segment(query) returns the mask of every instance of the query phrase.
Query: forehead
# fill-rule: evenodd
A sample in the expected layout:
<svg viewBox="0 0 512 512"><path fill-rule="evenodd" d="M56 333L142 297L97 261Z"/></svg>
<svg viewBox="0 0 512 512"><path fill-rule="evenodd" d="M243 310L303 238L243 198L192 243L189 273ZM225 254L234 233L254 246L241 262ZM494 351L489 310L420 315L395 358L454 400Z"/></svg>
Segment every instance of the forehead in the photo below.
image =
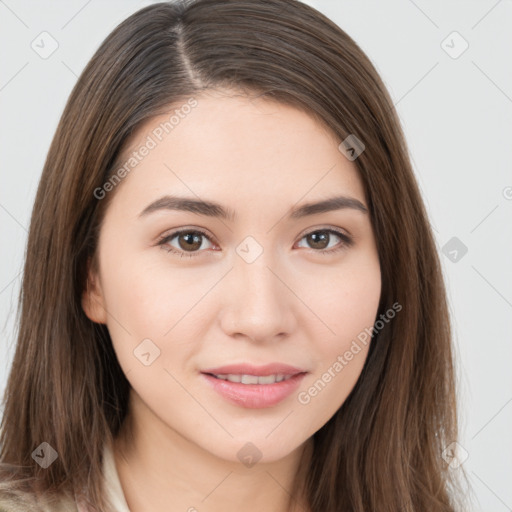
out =
<svg viewBox="0 0 512 512"><path fill-rule="evenodd" d="M339 141L333 133L305 112L292 106L264 98L257 98L231 92L207 91L169 107L168 111L145 122L132 137L122 156L120 166L134 158L134 152L139 154L121 188L126 188L129 195L133 192L147 200L163 193L180 193L219 200L228 204L257 205L261 200L268 204L279 199L291 203L332 194L337 191L365 201L365 194L357 169L338 149ZM141 151L144 146L151 149Z"/></svg>

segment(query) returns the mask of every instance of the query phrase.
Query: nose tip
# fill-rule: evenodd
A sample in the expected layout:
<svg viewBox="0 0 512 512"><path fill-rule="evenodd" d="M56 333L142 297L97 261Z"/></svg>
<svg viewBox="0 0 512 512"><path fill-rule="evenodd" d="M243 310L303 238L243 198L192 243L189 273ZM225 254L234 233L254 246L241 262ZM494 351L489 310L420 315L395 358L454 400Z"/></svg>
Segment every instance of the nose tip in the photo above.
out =
<svg viewBox="0 0 512 512"><path fill-rule="evenodd" d="M221 326L226 334L237 337L244 336L255 341L259 341L281 339L292 331L294 324L294 315L292 301L293 295L269 264L269 258L265 258L263 253L249 264L244 258L239 258L225 284L227 292L222 294L220 317ZM255 246L248 241L248 253L254 255Z"/></svg>

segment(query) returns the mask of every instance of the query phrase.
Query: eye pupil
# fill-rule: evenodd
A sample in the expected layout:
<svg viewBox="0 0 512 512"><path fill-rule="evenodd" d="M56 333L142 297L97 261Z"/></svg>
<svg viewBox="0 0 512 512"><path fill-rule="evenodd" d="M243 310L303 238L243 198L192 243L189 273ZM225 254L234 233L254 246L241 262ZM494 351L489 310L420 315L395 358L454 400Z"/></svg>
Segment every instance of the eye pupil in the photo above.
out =
<svg viewBox="0 0 512 512"><path fill-rule="evenodd" d="M185 250L196 249L200 249L202 243L201 238L202 235L187 233L188 234L183 234L178 237L180 247ZM182 243L183 238L186 240L186 244L184 246Z"/></svg>
<svg viewBox="0 0 512 512"><path fill-rule="evenodd" d="M328 246L329 238L329 233L322 231L318 231L307 235L309 243L312 243L313 248L323 249Z"/></svg>

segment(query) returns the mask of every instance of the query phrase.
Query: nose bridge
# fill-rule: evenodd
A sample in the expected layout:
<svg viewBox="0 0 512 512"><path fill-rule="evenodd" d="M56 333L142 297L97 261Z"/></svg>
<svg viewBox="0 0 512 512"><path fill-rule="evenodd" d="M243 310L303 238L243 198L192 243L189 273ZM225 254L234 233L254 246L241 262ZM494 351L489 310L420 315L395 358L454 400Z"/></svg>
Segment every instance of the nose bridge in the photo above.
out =
<svg viewBox="0 0 512 512"><path fill-rule="evenodd" d="M237 253L234 258L233 269L230 273L227 284L227 292L224 297L221 318L222 326L228 334L243 334L255 340L269 339L282 333L288 333L292 328L292 322L293 314L291 302L293 295L278 276L280 266L271 249L266 249L254 239L247 237L236 249Z"/></svg>

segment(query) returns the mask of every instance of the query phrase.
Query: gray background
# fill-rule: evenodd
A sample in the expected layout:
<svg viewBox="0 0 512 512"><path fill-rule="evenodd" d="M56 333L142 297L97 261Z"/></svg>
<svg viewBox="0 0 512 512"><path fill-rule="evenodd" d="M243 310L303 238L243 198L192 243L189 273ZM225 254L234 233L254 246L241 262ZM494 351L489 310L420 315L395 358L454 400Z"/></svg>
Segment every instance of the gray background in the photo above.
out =
<svg viewBox="0 0 512 512"><path fill-rule="evenodd" d="M512 127L512 4L510 0L428 2L419 0L351 1L320 0L308 2L339 24L368 54L391 92L406 133L413 163L432 221L445 272L456 339L461 410L461 448L458 460L469 476L474 491L474 511L512 511L512 378L511 374L512 280L511 256L512 178L511 167ZM0 181L0 238L2 242L0 273L0 393L4 388L15 345L14 317L30 214L42 167L63 107L79 73L107 34L129 14L153 2L82 0L53 2L10 0L0 1ZM50 51L53 38L59 47L45 59L36 52ZM466 40L469 47L460 56Z"/></svg>

